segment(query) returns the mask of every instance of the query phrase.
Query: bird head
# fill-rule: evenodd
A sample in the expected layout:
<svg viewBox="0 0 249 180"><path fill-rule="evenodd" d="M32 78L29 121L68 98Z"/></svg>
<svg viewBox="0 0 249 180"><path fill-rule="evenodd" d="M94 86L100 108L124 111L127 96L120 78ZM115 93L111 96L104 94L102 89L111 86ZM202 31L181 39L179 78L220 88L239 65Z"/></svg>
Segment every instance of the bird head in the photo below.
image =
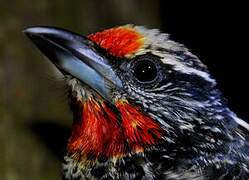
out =
<svg viewBox="0 0 249 180"><path fill-rule="evenodd" d="M229 130L236 125L217 88L215 80L211 77L205 65L184 46L169 39L169 35L162 33L155 29L148 29L141 26L128 25L116 27L86 36L80 35L63 29L48 27L34 27L26 29L25 33L62 73L69 88L70 105L74 115L72 133L68 143L68 150L74 158L84 161L95 161L102 158L115 158L162 149L172 155L176 152L187 152L190 148L193 152L202 151L211 151L221 145L224 140L228 138Z"/></svg>

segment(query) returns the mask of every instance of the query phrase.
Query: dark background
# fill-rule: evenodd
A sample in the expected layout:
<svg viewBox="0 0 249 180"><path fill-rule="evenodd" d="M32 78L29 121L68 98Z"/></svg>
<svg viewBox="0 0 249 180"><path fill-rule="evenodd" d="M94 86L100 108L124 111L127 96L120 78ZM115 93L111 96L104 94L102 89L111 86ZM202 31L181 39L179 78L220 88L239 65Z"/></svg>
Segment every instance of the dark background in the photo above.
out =
<svg viewBox="0 0 249 180"><path fill-rule="evenodd" d="M248 31L248 14L246 10L246 4L232 3L193 3L177 1L155 0L146 0L142 1L128 0L77 0L73 1L57 0L39 0L35 1L27 0L0 0L0 180L36 179L41 180L60 179L60 163L70 130L72 116L67 106L67 98L65 94L65 89L56 70L21 32L25 27L37 25L49 25L62 27L85 35L111 27L130 23L147 26L149 28L159 28L163 32L170 33L172 39L184 44L208 66L211 73L218 83L218 87L228 100L229 106L240 118L248 121L247 103L248 99L248 69L247 65Z"/></svg>

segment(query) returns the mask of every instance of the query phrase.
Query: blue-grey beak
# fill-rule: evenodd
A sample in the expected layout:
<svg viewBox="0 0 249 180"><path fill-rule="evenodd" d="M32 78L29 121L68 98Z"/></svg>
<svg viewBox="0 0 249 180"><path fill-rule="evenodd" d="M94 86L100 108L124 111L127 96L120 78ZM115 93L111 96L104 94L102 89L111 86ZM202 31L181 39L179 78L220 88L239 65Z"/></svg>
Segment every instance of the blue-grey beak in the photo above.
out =
<svg viewBox="0 0 249 180"><path fill-rule="evenodd" d="M108 60L99 54L94 47L98 46L94 42L85 37L69 31L57 28L47 27L32 27L24 30L24 32L34 43L40 50L43 53L63 72L65 72L75 77L99 93L103 97L111 102L111 93L113 89L122 87L122 83L108 62Z"/></svg>

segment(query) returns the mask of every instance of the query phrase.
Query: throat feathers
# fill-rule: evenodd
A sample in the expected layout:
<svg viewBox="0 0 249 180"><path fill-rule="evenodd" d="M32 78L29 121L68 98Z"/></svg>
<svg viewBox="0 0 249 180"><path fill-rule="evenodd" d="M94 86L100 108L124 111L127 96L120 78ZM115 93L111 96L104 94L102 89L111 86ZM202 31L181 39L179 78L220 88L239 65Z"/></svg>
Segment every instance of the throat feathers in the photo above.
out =
<svg viewBox="0 0 249 180"><path fill-rule="evenodd" d="M79 107L77 114L80 115L73 125L72 132L68 145L68 151L73 154L79 160L95 160L101 156L107 157L109 158L120 157L136 152L143 151L148 146L157 145L162 137L162 128L138 108L131 107L127 102L121 100L117 101L117 109L113 110L113 107L108 107L103 101L99 101L92 97L83 103L76 100L75 104Z"/></svg>

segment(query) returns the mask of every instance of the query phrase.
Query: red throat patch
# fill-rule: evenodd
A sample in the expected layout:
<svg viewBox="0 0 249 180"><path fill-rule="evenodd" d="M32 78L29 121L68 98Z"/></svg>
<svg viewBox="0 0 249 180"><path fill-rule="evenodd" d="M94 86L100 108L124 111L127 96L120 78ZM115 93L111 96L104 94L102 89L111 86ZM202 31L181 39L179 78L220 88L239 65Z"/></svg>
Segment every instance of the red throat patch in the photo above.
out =
<svg viewBox="0 0 249 180"><path fill-rule="evenodd" d="M120 114L116 115L114 111L102 102L98 102L92 98L82 105L81 102L77 101L78 105L82 107L81 118L73 125L72 132L68 145L68 151L73 153L78 159L85 160L96 160L99 156L114 157L126 155L131 152L143 151L148 146L157 145L162 137L162 128L157 123L140 111L140 109L131 107L128 103L119 100L116 104Z"/></svg>
<svg viewBox="0 0 249 180"><path fill-rule="evenodd" d="M137 50L143 45L143 41L141 40L145 37L140 34L134 30L128 27L114 27L116 28L106 30L102 32L98 32L94 34L89 35L88 38L94 41L103 48L107 50L110 54L117 56L121 56L121 57L136 51Z"/></svg>

